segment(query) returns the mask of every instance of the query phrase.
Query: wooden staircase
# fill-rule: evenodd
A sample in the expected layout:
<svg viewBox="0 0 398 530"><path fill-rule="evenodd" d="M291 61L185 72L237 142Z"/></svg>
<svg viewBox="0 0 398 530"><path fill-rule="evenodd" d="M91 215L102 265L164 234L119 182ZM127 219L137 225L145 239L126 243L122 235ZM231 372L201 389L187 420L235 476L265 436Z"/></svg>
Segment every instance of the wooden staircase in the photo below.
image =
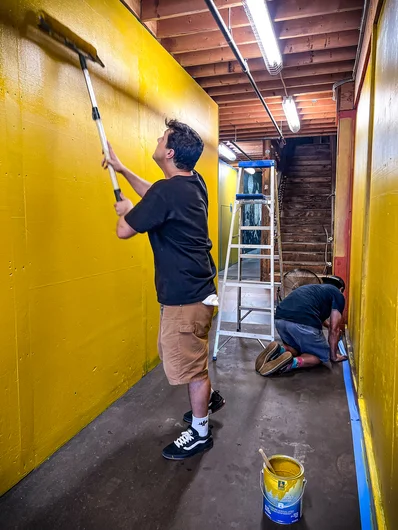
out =
<svg viewBox="0 0 398 530"><path fill-rule="evenodd" d="M281 214L281 233L283 256L284 272L299 268L305 268L317 273L326 273L325 252L327 240L326 229L329 236L331 235L331 223L332 203L331 199L332 187L332 169L330 144L303 144L295 146L292 157L285 172L287 178L284 191ZM331 245L328 246L327 261L331 261Z"/></svg>

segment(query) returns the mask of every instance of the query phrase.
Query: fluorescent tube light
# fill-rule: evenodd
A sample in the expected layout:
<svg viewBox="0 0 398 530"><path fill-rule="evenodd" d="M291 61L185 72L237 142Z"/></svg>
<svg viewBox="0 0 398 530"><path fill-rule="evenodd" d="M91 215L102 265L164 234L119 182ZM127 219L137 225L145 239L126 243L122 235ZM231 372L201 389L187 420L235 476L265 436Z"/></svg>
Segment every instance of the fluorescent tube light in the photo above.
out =
<svg viewBox="0 0 398 530"><path fill-rule="evenodd" d="M282 106L288 123L289 128L293 133L297 133L300 129L300 121L294 99L290 95L283 98Z"/></svg>
<svg viewBox="0 0 398 530"><path fill-rule="evenodd" d="M231 161L235 161L237 157L235 153L228 147L223 143L220 143L218 149L219 155L224 158L225 158Z"/></svg>
<svg viewBox="0 0 398 530"><path fill-rule="evenodd" d="M282 57L275 34L271 17L269 13L266 0L243 0L244 8L259 46L268 71L272 75L276 75L282 70L283 66Z"/></svg>

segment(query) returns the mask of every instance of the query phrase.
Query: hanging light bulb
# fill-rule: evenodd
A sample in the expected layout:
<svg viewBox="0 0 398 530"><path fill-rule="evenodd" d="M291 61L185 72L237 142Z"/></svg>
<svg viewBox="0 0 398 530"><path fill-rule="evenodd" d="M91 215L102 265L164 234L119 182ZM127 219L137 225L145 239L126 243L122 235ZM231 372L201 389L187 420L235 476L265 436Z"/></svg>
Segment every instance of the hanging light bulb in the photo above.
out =
<svg viewBox="0 0 398 530"><path fill-rule="evenodd" d="M225 158L231 161L235 161L236 159L237 158L235 153L227 146L223 143L220 143L218 149L219 155L224 158Z"/></svg>
<svg viewBox="0 0 398 530"><path fill-rule="evenodd" d="M282 70L283 66L282 57L275 34L271 17L269 13L266 0L243 0L243 5L260 49L268 71L272 75L276 75Z"/></svg>
<svg viewBox="0 0 398 530"><path fill-rule="evenodd" d="M285 96L282 101L282 105L288 124L289 128L293 133L297 133L300 129L300 121L297 110L295 102L292 96Z"/></svg>

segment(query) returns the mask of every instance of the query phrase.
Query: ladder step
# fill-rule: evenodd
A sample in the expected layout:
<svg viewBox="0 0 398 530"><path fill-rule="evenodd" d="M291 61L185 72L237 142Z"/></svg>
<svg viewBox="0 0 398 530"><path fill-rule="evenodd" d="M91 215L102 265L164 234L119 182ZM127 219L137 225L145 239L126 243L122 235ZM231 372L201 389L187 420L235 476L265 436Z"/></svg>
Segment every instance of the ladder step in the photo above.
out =
<svg viewBox="0 0 398 530"><path fill-rule="evenodd" d="M271 230L271 227L267 226L242 226L241 225L240 230Z"/></svg>
<svg viewBox="0 0 398 530"><path fill-rule="evenodd" d="M230 248L234 248L261 249L266 249L271 250L272 246L270 245L260 245L242 244L232 244L231 243Z"/></svg>
<svg viewBox="0 0 398 530"><path fill-rule="evenodd" d="M241 332L233 331L220 330L218 333L223 336L239 337L244 338L259 339L271 341L275 339L270 335L260 334Z"/></svg>
<svg viewBox="0 0 398 530"><path fill-rule="evenodd" d="M239 306L239 309L242 310L254 311L261 312L270 312L273 310L270 308L262 308L247 306Z"/></svg>
<svg viewBox="0 0 398 530"><path fill-rule="evenodd" d="M275 286L281 285L280 284L280 282L274 282L273 286L270 282L260 282L245 280L247 281L238 281L228 280L225 282L225 286L234 287L248 287L264 289L272 289L274 285Z"/></svg>
<svg viewBox="0 0 398 530"><path fill-rule="evenodd" d="M266 205L270 204L271 201L269 199L265 200L255 199L238 199L236 201L239 205L244 204L261 204Z"/></svg>
<svg viewBox="0 0 398 530"><path fill-rule="evenodd" d="M268 259L272 258L272 256L265 254L253 254L247 253L249 254L240 254L239 258L252 259ZM279 256L275 256L277 255L273 256L275 262L279 260Z"/></svg>

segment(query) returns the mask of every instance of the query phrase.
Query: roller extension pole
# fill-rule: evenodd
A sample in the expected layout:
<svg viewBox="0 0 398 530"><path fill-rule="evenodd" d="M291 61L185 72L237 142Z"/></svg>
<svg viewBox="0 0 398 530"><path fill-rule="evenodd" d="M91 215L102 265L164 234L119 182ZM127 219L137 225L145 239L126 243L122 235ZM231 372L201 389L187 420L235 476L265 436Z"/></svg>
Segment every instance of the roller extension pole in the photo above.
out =
<svg viewBox="0 0 398 530"><path fill-rule="evenodd" d="M80 63L84 76L92 106L92 117L96 124L102 147L106 159L109 159L109 150L107 140L97 104L93 87L87 65L87 60L91 60L104 68L105 66L99 57L97 51L94 46L84 40L64 25L43 11L40 11L37 16L37 22L38 28L60 44L66 47L79 56ZM121 192L114 168L108 165L109 172L113 187L115 196L117 201L121 202Z"/></svg>
<svg viewBox="0 0 398 530"><path fill-rule="evenodd" d="M105 132L98 108L97 103L85 57L79 53L80 64L84 75L87 88L92 106L92 117L96 124L102 147L106 159L109 159L109 151L108 144ZM121 202L121 192L115 171L112 166L108 164L108 168L114 191L115 197L117 202Z"/></svg>

